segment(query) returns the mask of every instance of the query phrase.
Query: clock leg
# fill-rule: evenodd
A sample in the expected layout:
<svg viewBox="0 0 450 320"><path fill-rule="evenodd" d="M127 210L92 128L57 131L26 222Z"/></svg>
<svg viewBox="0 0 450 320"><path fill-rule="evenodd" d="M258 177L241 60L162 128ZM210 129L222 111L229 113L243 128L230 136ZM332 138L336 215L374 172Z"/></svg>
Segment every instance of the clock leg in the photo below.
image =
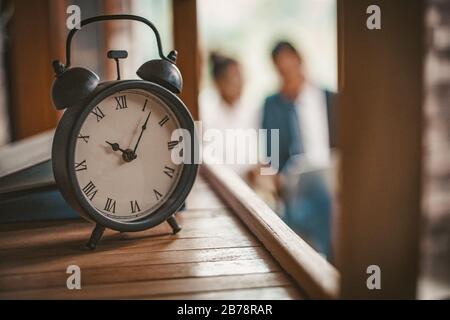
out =
<svg viewBox="0 0 450 320"><path fill-rule="evenodd" d="M171 216L167 221L167 222L170 226L172 229L174 235L181 231L181 228L177 222L174 216Z"/></svg>
<svg viewBox="0 0 450 320"><path fill-rule="evenodd" d="M95 250L97 245L103 234L105 230L105 227L101 226L100 224L96 224L96 225L87 244L86 243L86 248L90 249L91 250Z"/></svg>

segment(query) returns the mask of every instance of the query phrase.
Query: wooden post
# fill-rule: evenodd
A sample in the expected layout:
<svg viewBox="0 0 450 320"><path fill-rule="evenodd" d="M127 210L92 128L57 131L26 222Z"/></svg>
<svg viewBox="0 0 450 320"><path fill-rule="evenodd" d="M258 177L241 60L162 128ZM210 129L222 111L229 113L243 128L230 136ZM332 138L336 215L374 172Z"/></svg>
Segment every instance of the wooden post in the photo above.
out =
<svg viewBox="0 0 450 320"><path fill-rule="evenodd" d="M178 52L178 59L177 64L183 76L184 86L181 98L185 103L196 121L199 117L198 104L199 84L200 64L198 52L197 10L196 0L173 0L173 6L174 38L175 48Z"/></svg>
<svg viewBox="0 0 450 320"><path fill-rule="evenodd" d="M415 298L418 269L418 253L421 183L422 100L423 28L423 2L418 0L363 0L359 1L341 0L338 5L340 55L341 91L339 107L339 144L342 154L341 209L339 227L338 267L342 276L342 298ZM381 30L370 30L365 26L369 14L365 12L370 5L378 5L381 10ZM372 264L381 268L381 290L369 290L366 283L369 276L367 269Z"/></svg>
<svg viewBox="0 0 450 320"><path fill-rule="evenodd" d="M8 46L8 63L12 112L12 118L13 140L21 139L55 127L59 115L53 107L50 97L50 89L54 75L51 66L52 60L64 57L63 46L59 45L65 33L65 20L61 26L61 17L65 15L64 1L54 1L48 0L44 1L22 0L13 2L14 8L14 14L11 20L8 31L10 35Z"/></svg>

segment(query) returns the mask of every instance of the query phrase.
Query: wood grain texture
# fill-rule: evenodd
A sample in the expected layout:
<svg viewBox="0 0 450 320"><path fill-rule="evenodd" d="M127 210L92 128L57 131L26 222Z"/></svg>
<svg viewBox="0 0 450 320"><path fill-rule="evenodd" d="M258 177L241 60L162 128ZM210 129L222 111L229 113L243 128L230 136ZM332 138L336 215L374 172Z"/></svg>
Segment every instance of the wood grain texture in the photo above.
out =
<svg viewBox="0 0 450 320"><path fill-rule="evenodd" d="M120 235L115 232L108 230L106 234L109 238L124 242L128 240L128 242L145 237L144 241L151 241L157 239L165 239L214 238L218 237L231 238L242 238L242 233L244 229L236 217L230 216L221 216L192 219L179 216L179 222L183 224L183 233L173 237L169 225L163 224L146 232L144 237L141 233L129 234L125 233ZM59 226L53 226L17 231L4 231L2 234L2 241L0 244L0 250L20 248L27 244L27 248L35 248L37 249L50 246L59 238L59 235L50 233L52 231L64 232L66 241L76 241L82 239L91 231L92 225L84 220L76 220L63 223Z"/></svg>
<svg viewBox="0 0 450 320"><path fill-rule="evenodd" d="M228 168L218 165L206 165L202 165L203 176L231 209L239 217L277 261L297 282L311 298L320 299L336 299L339 294L339 272L297 235L250 189L247 184Z"/></svg>
<svg viewBox="0 0 450 320"><path fill-rule="evenodd" d="M61 19L54 12L60 10L63 5L63 1L52 1L14 0L14 14L11 20L8 32L10 36L9 62L11 91L13 140L21 139L55 127L57 123L58 113L53 107L50 97L50 90L54 76L51 67L51 62L55 59L63 56L62 47L52 43L58 41L64 32L66 25L60 25ZM60 14L64 15L65 10Z"/></svg>
<svg viewBox="0 0 450 320"><path fill-rule="evenodd" d="M170 228L165 224L143 232L126 234L108 230L95 252L87 251L83 247L93 227L90 223L80 220L12 224L0 226L0 299L209 299L301 299L303 295L296 283L289 277L250 231L216 196L205 181L200 178L193 188L191 199L197 199L193 206L189 200L188 207L202 207L179 213L177 218L184 229L175 236L170 234ZM81 268L82 290L67 290L66 285L67 275L66 270L69 265L77 265ZM206 208L209 203L213 208Z"/></svg>
<svg viewBox="0 0 450 320"><path fill-rule="evenodd" d="M240 248L204 249L199 249L178 251L145 252L131 253L127 254L127 259L124 260L122 254L97 254L98 259L92 259L92 255L87 254L83 255L56 257L50 261L46 258L37 258L26 262L14 260L3 262L0 276L13 275L31 273L39 273L63 270L68 266L77 263L83 268L104 268L110 266L117 266L122 267L148 265L161 265L187 263L210 262L227 261L246 260L269 259L267 253L263 248L257 247L242 247Z"/></svg>
<svg viewBox="0 0 450 320"><path fill-rule="evenodd" d="M187 299L192 300L205 300L209 299L216 300L289 300L294 299L299 300L303 298L295 287L286 286L284 287L273 287L257 289L226 290L225 291L194 293L187 295L171 295L155 297L155 299L170 299L183 300Z"/></svg>
<svg viewBox="0 0 450 320"><path fill-rule="evenodd" d="M37 297L44 299L158 299L300 299L301 295L297 289L291 285L291 281L283 273L275 272L263 274L254 274L199 278L169 279L131 283L108 284L104 285L86 286L80 291L70 291L66 289L58 288L16 291L10 292L0 292L0 299L31 299Z"/></svg>
<svg viewBox="0 0 450 320"><path fill-rule="evenodd" d="M198 105L199 87L199 82L201 69L198 51L197 9L196 0L173 0L173 25L175 49L178 51L178 57L177 64L183 76L183 80L185 85L180 96L185 103L195 120L199 120L199 109Z"/></svg>
<svg viewBox="0 0 450 320"><path fill-rule="evenodd" d="M391 299L414 299L415 295L419 262L419 241L421 202L421 182L423 114L422 106L423 96L422 75L424 55L424 1L399 0L395 1L383 0L376 1L382 12L382 30L369 30L365 28L367 16L364 11L375 1L363 0L359 1L341 0L339 20L340 66L342 89L339 99L339 132L338 143L342 154L341 175L340 213L338 223L339 234L337 262L342 274L342 298ZM367 269L371 265L380 266L382 274L382 290L369 290L366 285Z"/></svg>
<svg viewBox="0 0 450 320"><path fill-rule="evenodd" d="M159 265L142 265L134 266L126 265L118 266L112 265L100 268L87 268L80 264L76 264L82 269L82 281L89 285L95 285L115 283L126 283L153 280L183 278L189 278L219 276L265 273L279 271L279 267L274 264L269 258L267 261L260 259L255 260L219 261L209 262L179 263ZM57 288L66 285L67 275L64 267L62 270L56 271L10 275L0 276L0 291L46 288Z"/></svg>

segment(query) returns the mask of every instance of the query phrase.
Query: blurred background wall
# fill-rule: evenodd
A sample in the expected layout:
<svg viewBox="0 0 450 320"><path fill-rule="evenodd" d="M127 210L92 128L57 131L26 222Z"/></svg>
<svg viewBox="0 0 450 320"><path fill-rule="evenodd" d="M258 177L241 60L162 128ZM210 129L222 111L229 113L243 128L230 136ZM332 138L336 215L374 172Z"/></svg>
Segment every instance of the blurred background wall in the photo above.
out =
<svg viewBox="0 0 450 320"><path fill-rule="evenodd" d="M214 0L199 0L198 4L200 48L203 67L202 71L203 89L211 88L212 84L209 76L208 57L213 50L234 58L242 63L245 87L245 93L248 97L249 103L261 106L264 98L273 92L279 83L269 54L276 41L287 40L293 43L303 54L309 77L314 83L325 89L337 91L337 45L336 0L286 0L282 1L262 0L249 0L245 1L233 0L226 1Z"/></svg>
<svg viewBox="0 0 450 320"><path fill-rule="evenodd" d="M422 276L419 289L420 296L427 298L450 298L450 160L450 8L450 1L428 0L425 19L426 25L425 88L424 110L425 116L424 155L424 182L423 205L424 236L422 240Z"/></svg>

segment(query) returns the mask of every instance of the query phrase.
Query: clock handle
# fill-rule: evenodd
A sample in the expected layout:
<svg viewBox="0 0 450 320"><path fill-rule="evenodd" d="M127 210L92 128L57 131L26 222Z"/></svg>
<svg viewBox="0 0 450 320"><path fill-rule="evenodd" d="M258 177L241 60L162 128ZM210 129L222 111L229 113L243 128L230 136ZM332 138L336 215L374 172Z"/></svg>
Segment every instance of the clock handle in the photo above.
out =
<svg viewBox="0 0 450 320"><path fill-rule="evenodd" d="M94 17L83 20L80 24L80 29L73 29L69 33L66 42L66 57L65 70L71 66L71 47L72 39L78 30L79 30L83 27L89 24L105 21L118 20L128 20L137 21L145 24L152 29L155 35L159 54L160 58L169 62L174 63L173 59L164 56L161 39L158 31L154 24L148 20L140 16L123 14L117 15L106 15Z"/></svg>

